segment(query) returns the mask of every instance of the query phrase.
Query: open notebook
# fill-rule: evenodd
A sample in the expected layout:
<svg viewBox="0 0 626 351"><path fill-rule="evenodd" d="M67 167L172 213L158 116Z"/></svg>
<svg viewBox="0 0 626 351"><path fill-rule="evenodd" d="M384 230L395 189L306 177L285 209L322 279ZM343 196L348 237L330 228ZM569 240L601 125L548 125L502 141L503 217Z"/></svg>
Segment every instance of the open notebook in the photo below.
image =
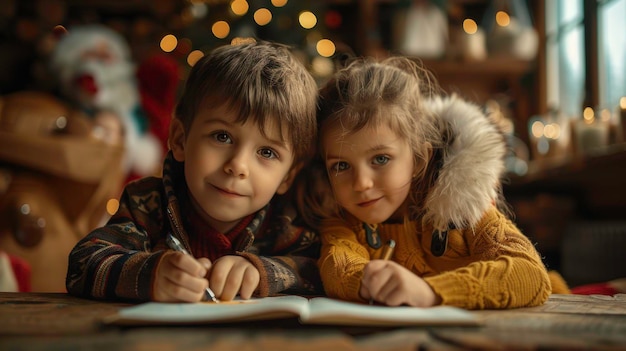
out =
<svg viewBox="0 0 626 351"><path fill-rule="evenodd" d="M123 325L160 324L213 324L289 318L298 318L301 324L309 324L367 326L447 325L479 325L477 317L469 311L449 306L438 306L429 308L376 306L348 302L322 297L309 298L298 296L280 296L217 303L164 303L150 302L124 308L105 319L105 323Z"/></svg>

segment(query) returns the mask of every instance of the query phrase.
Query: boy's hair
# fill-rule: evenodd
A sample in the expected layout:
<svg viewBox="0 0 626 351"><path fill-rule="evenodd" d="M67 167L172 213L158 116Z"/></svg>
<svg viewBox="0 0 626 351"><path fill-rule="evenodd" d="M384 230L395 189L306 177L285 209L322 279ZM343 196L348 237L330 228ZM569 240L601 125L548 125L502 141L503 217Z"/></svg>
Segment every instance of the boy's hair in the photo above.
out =
<svg viewBox="0 0 626 351"><path fill-rule="evenodd" d="M311 152L317 135L317 127L315 119L315 111L317 92L316 82L300 61L295 57L287 46L265 41L249 41L242 44L226 45L215 49L197 62L191 70L175 112L175 117L181 121L187 133L200 109L208 107L215 108L225 105L237 114L237 122L244 123L250 119L259 125L260 131L264 136L268 126L277 124L281 134L292 147L294 152L294 164L307 159Z"/></svg>
<svg viewBox="0 0 626 351"><path fill-rule="evenodd" d="M435 150L440 148L441 135L436 120L422 108L422 99L439 92L439 88L430 74L418 64L406 58L400 57L392 57L379 62L371 58L358 58L336 73L320 91L317 116L320 135L329 128L340 126L348 135L366 127L386 126L407 142L413 151L416 174L412 185L411 198L412 211L419 210L428 187L421 181L433 178L429 173L431 156L429 145ZM330 202L321 194L326 193L332 196L326 175L326 185L318 179L308 179L322 189L317 191L310 189L305 205L311 214L308 220L312 226L327 217L338 215L340 210L335 206L329 207ZM325 152L320 145L318 149L318 157L314 163L314 167L325 169L323 160Z"/></svg>

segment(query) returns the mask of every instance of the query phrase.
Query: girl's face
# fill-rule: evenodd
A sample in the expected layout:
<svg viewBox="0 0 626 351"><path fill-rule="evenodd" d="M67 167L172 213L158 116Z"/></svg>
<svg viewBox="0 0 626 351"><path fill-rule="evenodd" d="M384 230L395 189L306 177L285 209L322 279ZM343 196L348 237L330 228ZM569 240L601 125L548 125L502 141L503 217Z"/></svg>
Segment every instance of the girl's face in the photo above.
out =
<svg viewBox="0 0 626 351"><path fill-rule="evenodd" d="M335 197L340 206L362 221L371 224L381 223L389 219L400 219L404 216L403 205L409 192L414 169L413 153L408 143L386 126L366 127L352 134L345 134L340 125L330 128L322 135L322 146L326 153L325 158L325 164Z"/></svg>

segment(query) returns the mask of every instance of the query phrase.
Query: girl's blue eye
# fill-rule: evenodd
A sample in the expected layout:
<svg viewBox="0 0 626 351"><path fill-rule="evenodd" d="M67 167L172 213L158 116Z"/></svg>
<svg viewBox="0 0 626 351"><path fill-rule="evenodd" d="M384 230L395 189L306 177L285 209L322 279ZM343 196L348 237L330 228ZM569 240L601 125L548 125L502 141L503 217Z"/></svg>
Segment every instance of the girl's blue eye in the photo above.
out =
<svg viewBox="0 0 626 351"><path fill-rule="evenodd" d="M269 148L263 148L258 151L258 154L262 157L267 159L271 159L278 158L278 154L273 150Z"/></svg>
<svg viewBox="0 0 626 351"><path fill-rule="evenodd" d="M336 173L344 171L348 169L349 169L349 167L348 163L341 161L339 162L337 162L331 165L329 168L331 171Z"/></svg>
<svg viewBox="0 0 626 351"><path fill-rule="evenodd" d="M212 134L212 137L217 141L221 143L232 143L232 141L228 133L227 133L223 131L219 131Z"/></svg>
<svg viewBox="0 0 626 351"><path fill-rule="evenodd" d="M389 162L390 158L388 156L384 155L378 155L374 157L373 162L376 165L383 165Z"/></svg>

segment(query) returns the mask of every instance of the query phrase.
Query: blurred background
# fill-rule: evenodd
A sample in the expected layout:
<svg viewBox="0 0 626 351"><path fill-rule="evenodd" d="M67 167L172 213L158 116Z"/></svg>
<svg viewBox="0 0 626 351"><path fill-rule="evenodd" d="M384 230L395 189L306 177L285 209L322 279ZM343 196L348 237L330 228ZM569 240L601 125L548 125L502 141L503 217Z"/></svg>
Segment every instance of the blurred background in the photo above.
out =
<svg viewBox="0 0 626 351"><path fill-rule="evenodd" d="M189 70L198 59L216 47L246 36L290 44L321 85L347 57L404 55L424 63L448 93L456 93L482 106L503 128L510 146L504 192L516 215L515 221L536 244L550 269L560 270L570 285L598 282L626 276L626 146L626 0L154 0L0 0L0 249L0 261L17 273L12 285L22 290L63 291L67 254L73 245L94 226L102 224L117 207L116 199L124 183L139 177L159 173L171 111ZM68 34L54 29L58 24L67 28ZM0 278L10 280L8 269Z"/></svg>

